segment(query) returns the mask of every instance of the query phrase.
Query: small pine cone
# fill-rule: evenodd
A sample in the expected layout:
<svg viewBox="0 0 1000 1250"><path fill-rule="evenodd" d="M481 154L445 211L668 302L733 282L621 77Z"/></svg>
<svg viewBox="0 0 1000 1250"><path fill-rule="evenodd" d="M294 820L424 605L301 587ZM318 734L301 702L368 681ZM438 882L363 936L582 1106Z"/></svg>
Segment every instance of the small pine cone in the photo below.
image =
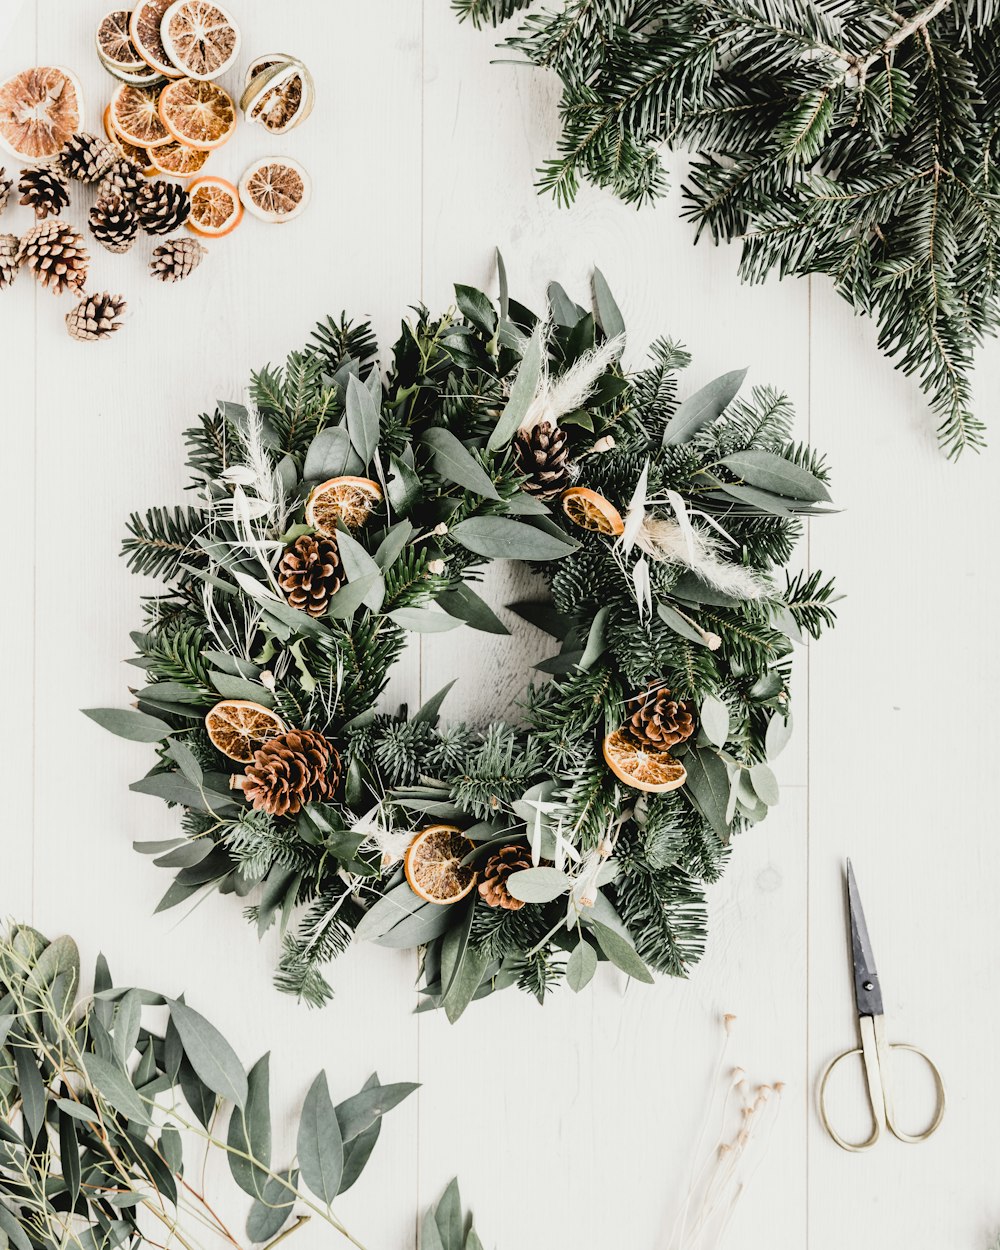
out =
<svg viewBox="0 0 1000 1250"><path fill-rule="evenodd" d="M146 181L139 166L126 157L120 157L109 166L103 175L99 188L99 198L112 194L120 194L129 202L133 201L141 187L146 186Z"/></svg>
<svg viewBox="0 0 1000 1250"><path fill-rule="evenodd" d="M207 253L207 249L198 241L192 238L176 238L157 245L153 250L149 266L152 276L163 282L176 282L184 279L192 273Z"/></svg>
<svg viewBox="0 0 1000 1250"><path fill-rule="evenodd" d="M106 249L114 253L123 253L128 251L132 245L138 232L139 225L137 215L123 196L117 193L99 196L89 215L89 227L92 234Z"/></svg>
<svg viewBox="0 0 1000 1250"><path fill-rule="evenodd" d="M11 284L16 276L20 266L19 243L17 236L10 234L2 234L0 238L0 291Z"/></svg>
<svg viewBox="0 0 1000 1250"><path fill-rule="evenodd" d="M514 445L517 468L527 479L522 485L523 491L542 499L550 499L561 493L569 483L569 457L567 437L563 430L549 422L543 420L529 430L518 430Z"/></svg>
<svg viewBox="0 0 1000 1250"><path fill-rule="evenodd" d="M18 184L18 190L21 194L20 204L34 209L36 219L42 220L51 215L58 215L69 203L69 195L65 180L57 170L44 166L24 170Z"/></svg>
<svg viewBox="0 0 1000 1250"><path fill-rule="evenodd" d="M116 161L118 154L116 150L107 140L86 132L79 132L71 137L64 146L58 158L58 165L65 177L87 183L93 183L99 180L108 168Z"/></svg>
<svg viewBox="0 0 1000 1250"><path fill-rule="evenodd" d="M81 235L65 221L56 219L38 224L22 237L18 252L18 263L24 263L43 285L58 295L66 290L81 291L86 280L90 257Z"/></svg>
<svg viewBox="0 0 1000 1250"><path fill-rule="evenodd" d="M663 685L650 684L644 692L629 699L626 704L627 723L626 727L631 737L636 744L649 750L665 750L689 738L696 728L691 705L684 701L678 702L670 698L672 692Z"/></svg>
<svg viewBox="0 0 1000 1250"><path fill-rule="evenodd" d="M135 197L135 206L142 230L154 235L166 234L182 226L190 214L191 203L189 194L179 183L160 180L147 183L139 189Z"/></svg>
<svg viewBox="0 0 1000 1250"><path fill-rule="evenodd" d="M0 213L2 213L6 207L8 202L10 193L13 187L13 180L7 176L4 167L0 166Z"/></svg>
<svg viewBox="0 0 1000 1250"><path fill-rule="evenodd" d="M302 535L284 551L278 569L278 581L290 606L307 612L312 617L322 617L328 608L330 599L340 587L345 577L336 540L319 535Z"/></svg>
<svg viewBox="0 0 1000 1250"><path fill-rule="evenodd" d="M270 740L255 751L253 762L247 765L244 777L232 779L234 786L241 789L253 808L278 816L295 816L306 804L332 799L340 779L341 766L339 754L321 733L305 730L292 730Z"/></svg>
<svg viewBox="0 0 1000 1250"><path fill-rule="evenodd" d="M96 341L105 339L119 329L122 323L120 319L127 306L124 297L106 292L87 296L65 316L69 335L79 341Z"/></svg>
<svg viewBox="0 0 1000 1250"><path fill-rule="evenodd" d="M478 890L479 894L487 905L494 908L498 907L508 910L517 910L524 906L524 902L510 894L506 881L512 873L532 868L531 851L521 843L503 847L487 861Z"/></svg>

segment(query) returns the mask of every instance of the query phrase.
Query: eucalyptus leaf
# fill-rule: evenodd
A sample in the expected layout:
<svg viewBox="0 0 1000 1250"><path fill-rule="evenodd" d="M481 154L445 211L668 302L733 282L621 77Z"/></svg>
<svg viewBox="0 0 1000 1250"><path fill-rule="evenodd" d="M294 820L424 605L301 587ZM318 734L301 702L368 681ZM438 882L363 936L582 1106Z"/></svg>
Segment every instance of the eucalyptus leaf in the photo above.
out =
<svg viewBox="0 0 1000 1250"><path fill-rule="evenodd" d="M762 803L769 807L775 806L779 802L780 796L780 789L774 773L766 763L759 762L751 766L749 770L750 780L755 793Z"/></svg>
<svg viewBox="0 0 1000 1250"><path fill-rule="evenodd" d="M418 1084L410 1082L400 1082L388 1085L376 1084L367 1084L359 1093L336 1106L336 1116L340 1126L342 1139L345 1144L357 1138L371 1127L373 1123L419 1088Z"/></svg>
<svg viewBox="0 0 1000 1250"><path fill-rule="evenodd" d="M704 647L708 646L708 641L705 636L688 621L680 612L663 602L657 602L657 614L666 625L678 635L695 644Z"/></svg>
<svg viewBox="0 0 1000 1250"><path fill-rule="evenodd" d="M637 980L652 984L654 978L637 953L633 943L619 932L590 917L588 922L602 950L613 963L629 976Z"/></svg>
<svg viewBox="0 0 1000 1250"><path fill-rule="evenodd" d="M512 386L508 400L488 441L489 451L497 451L507 446L524 419L537 391L541 378L544 347L543 341L544 325L540 320L533 331Z"/></svg>
<svg viewBox="0 0 1000 1250"><path fill-rule="evenodd" d="M727 407L739 390L747 373L747 368L726 373L715 379L683 401L666 425L663 438L663 446L685 444L698 432L717 418Z"/></svg>
<svg viewBox="0 0 1000 1250"><path fill-rule="evenodd" d="M768 760L774 760L781 754L790 739L792 731L792 715L790 711L783 715L777 712L769 720L765 736L765 752Z"/></svg>
<svg viewBox="0 0 1000 1250"><path fill-rule="evenodd" d="M506 635L510 632L481 596L464 581L453 588L438 595L437 603L448 615L458 618L474 629L499 635Z"/></svg>
<svg viewBox="0 0 1000 1250"><path fill-rule="evenodd" d="M340 1123L331 1100L325 1072L317 1075L309 1089L303 1105L297 1137L297 1155L303 1179L311 1191L326 1205L330 1205L340 1191L344 1162L344 1149Z"/></svg>
<svg viewBox="0 0 1000 1250"><path fill-rule="evenodd" d="M611 610L610 605L605 605L596 612L592 620L587 642L582 656L579 661L579 668L585 671L590 669L604 652L607 646L605 639L605 628Z"/></svg>
<svg viewBox="0 0 1000 1250"><path fill-rule="evenodd" d="M582 938L572 952L566 966L566 980L572 991L578 993L591 981L596 971L598 963L598 958L593 946Z"/></svg>
<svg viewBox="0 0 1000 1250"><path fill-rule="evenodd" d="M497 323L497 315L492 303L484 293L473 287L455 284L456 303L463 315L489 338L495 334Z"/></svg>
<svg viewBox="0 0 1000 1250"><path fill-rule="evenodd" d="M116 735L134 741L148 743L158 742L164 739L171 731L169 724L157 718L132 709L96 708L83 710L84 714L103 728Z"/></svg>
<svg viewBox="0 0 1000 1250"><path fill-rule="evenodd" d="M348 533L341 531L337 535L338 546L342 562L350 583L361 578L370 583L370 588L361 601L374 611L379 611L385 598L385 582L381 571L373 558L361 544Z"/></svg>
<svg viewBox="0 0 1000 1250"><path fill-rule="evenodd" d="M703 698L700 708L700 718L701 726L706 735L713 744L718 747L724 747L728 739L730 727L730 712L726 704L720 699L712 695L708 695Z"/></svg>
<svg viewBox="0 0 1000 1250"><path fill-rule="evenodd" d="M411 719L411 723L436 723L443 702L454 685L457 679L453 679L438 691L421 706Z"/></svg>
<svg viewBox="0 0 1000 1250"><path fill-rule="evenodd" d="M356 377L352 375L348 378L346 397L346 422L351 443L365 469L370 464L378 447L380 424L380 414L372 395L366 386Z"/></svg>
<svg viewBox="0 0 1000 1250"><path fill-rule="evenodd" d="M269 708L274 707L274 695L259 683L240 676L216 672L209 673L212 684L223 698L249 700Z"/></svg>
<svg viewBox="0 0 1000 1250"><path fill-rule="evenodd" d="M357 610L375 590L385 584L380 573L377 571L366 576L362 576L341 585L328 601L327 615L334 619L351 619Z"/></svg>
<svg viewBox="0 0 1000 1250"><path fill-rule="evenodd" d="M608 339L612 339L624 334L626 329L624 319L613 297L605 277L599 269L595 268L593 274L593 282L594 294L600 325Z"/></svg>
<svg viewBox="0 0 1000 1250"><path fill-rule="evenodd" d="M813 474L783 457L766 450L751 449L733 453L723 458L720 462L749 485L794 500L814 503L830 501L831 497L824 483Z"/></svg>
<svg viewBox="0 0 1000 1250"><path fill-rule="evenodd" d="M684 762L687 772L686 786L701 812L709 822L721 840L727 843L730 835L726 814L729 796L729 780L726 766L713 749L693 748L684 755Z"/></svg>
<svg viewBox="0 0 1000 1250"><path fill-rule="evenodd" d="M259 1200L264 1197L271 1158L272 1136L269 1096L270 1082L269 1054L265 1053L253 1066L246 1076L247 1091L245 1106L235 1106L230 1117L227 1140L229 1167L235 1181L244 1192Z"/></svg>
<svg viewBox="0 0 1000 1250"><path fill-rule="evenodd" d="M442 478L455 483L481 497L496 500L500 499L492 480L480 463L454 434L444 427L436 426L429 429L424 433L422 442L430 449L435 469Z"/></svg>
<svg viewBox="0 0 1000 1250"><path fill-rule="evenodd" d="M303 470L303 478L307 481L324 481L335 477L360 475L365 466L353 446L348 429L343 425L328 427L317 434L308 449Z"/></svg>
<svg viewBox="0 0 1000 1250"><path fill-rule="evenodd" d="M387 571L397 560L414 532L412 524L406 520L402 520L389 528L374 555L375 562L383 572Z"/></svg>
<svg viewBox="0 0 1000 1250"><path fill-rule="evenodd" d="M284 1170L267 1179L261 1199L253 1203L247 1218L246 1227L247 1236L253 1244L267 1243L277 1236L292 1213L296 1202L295 1187L298 1174L289 1170Z"/></svg>
<svg viewBox="0 0 1000 1250"><path fill-rule="evenodd" d="M542 866L525 869L510 874L505 882L512 896L526 903L545 903L553 900L570 889L572 883L565 873L555 868Z"/></svg>
<svg viewBox="0 0 1000 1250"><path fill-rule="evenodd" d="M245 1106L248 1093L247 1075L233 1049L215 1027L196 1011L180 1001L168 1000L171 1020L178 1033L186 1056L199 1079L212 1091L241 1108Z"/></svg>
<svg viewBox="0 0 1000 1250"><path fill-rule="evenodd" d="M80 1057L88 1079L109 1105L132 1121L147 1126L152 1123L149 1109L143 1102L121 1067L95 1053L86 1052Z"/></svg>
<svg viewBox="0 0 1000 1250"><path fill-rule="evenodd" d="M386 612L387 617L402 628L411 632L422 633L436 633L447 632L462 626L463 621L431 608L411 607L404 607Z"/></svg>
<svg viewBox="0 0 1000 1250"><path fill-rule="evenodd" d="M576 550L577 544L569 540L559 539L529 524L501 516L476 516L460 523L451 530L451 535L471 552L487 558L548 561L563 558Z"/></svg>

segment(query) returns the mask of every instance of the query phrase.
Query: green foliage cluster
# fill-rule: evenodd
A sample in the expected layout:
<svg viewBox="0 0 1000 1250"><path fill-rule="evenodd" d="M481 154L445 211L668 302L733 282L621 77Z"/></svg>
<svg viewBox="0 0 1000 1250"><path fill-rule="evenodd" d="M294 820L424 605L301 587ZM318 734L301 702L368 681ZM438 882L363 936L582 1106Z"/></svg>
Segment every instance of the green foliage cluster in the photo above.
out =
<svg viewBox="0 0 1000 1250"><path fill-rule="evenodd" d="M1000 6L993 0L908 0L892 6L873 0L723 0L571 0L557 7L540 0L452 0L458 14L481 24L523 15L522 26L504 42L525 58L558 74L562 82L560 151L540 170L540 187L569 204L583 177L637 205L664 194L668 181L659 155L664 148L694 153L683 215L713 238L741 243L740 276L758 282L768 275L826 274L854 308L878 321L880 347L905 372L917 376L940 422L940 441L951 455L981 445L983 425L972 412L971 374L976 346L1000 323L997 265L1000 213L997 137L1000 132Z"/></svg>
<svg viewBox="0 0 1000 1250"><path fill-rule="evenodd" d="M423 1002L457 1018L471 1000L515 984L540 999L562 978L579 991L602 959L645 981L654 970L682 976L701 954L705 939L704 885L721 873L732 834L763 818L779 796L770 763L788 737L791 642L832 623L833 586L817 574L781 577L805 517L826 510L828 472L821 458L792 440L793 414L785 398L765 387L740 396L743 373L727 374L679 400L678 375L689 357L668 339L654 344L647 368L628 376L620 366L622 318L601 275L594 274L595 308L581 307L553 283L546 320L509 298L502 268L499 304L472 287L456 287L456 307L437 318L418 308L381 371L368 327L327 320L304 350L253 377L253 408L222 402L187 434L194 503L183 509L155 508L131 519L124 551L133 569L166 582L164 594L146 602L146 627L133 635L144 677L134 711L98 709L88 714L111 731L157 745L156 765L132 788L183 808L181 836L137 846L175 876L160 906L172 907L211 891L253 898L246 914L260 935L276 924L283 938L277 985L316 1005L331 995L321 969L356 937L393 947L423 947ZM502 635L508 630L474 588L484 562L522 558L543 574L552 593L543 601L510 606L559 643L526 696L524 726L441 724L443 690L414 714L382 712L377 702L409 633L470 627ZM333 797L280 817L252 808L232 779L245 767L216 751L203 726L205 714L222 697L273 707L287 727L323 733L342 757L344 779ZM714 552L714 575L678 549L659 558L625 540L577 527L558 504L528 492L511 441L540 395L589 366L594 375L584 400L560 415L575 483L600 494L623 515L680 532L683 517L699 550ZM286 603L274 573L287 544L306 532L305 503L316 484L344 473L378 479L384 498L363 526L336 534L346 577L321 618L310 617ZM602 743L625 719L625 702L652 681L667 685L697 716L699 732L675 750L688 782L673 793L646 795L616 779L603 758ZM421 901L405 878L401 855L416 831L438 821L456 825L468 840L467 866L479 873L499 847L530 846L534 864L511 881L520 909L492 909L475 889L451 906ZM718 570L738 587L721 590Z"/></svg>

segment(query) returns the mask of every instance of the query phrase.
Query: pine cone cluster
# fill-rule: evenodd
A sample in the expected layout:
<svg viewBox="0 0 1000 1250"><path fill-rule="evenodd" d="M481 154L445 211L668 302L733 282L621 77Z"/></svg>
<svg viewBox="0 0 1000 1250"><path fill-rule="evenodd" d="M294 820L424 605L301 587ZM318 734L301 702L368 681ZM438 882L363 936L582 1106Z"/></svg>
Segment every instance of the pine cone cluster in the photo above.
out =
<svg viewBox="0 0 1000 1250"><path fill-rule="evenodd" d="M126 300L120 295L113 295L109 291L84 297L66 316L67 329L70 336L79 341L96 341L108 338L113 333L119 329L122 323L120 319L126 308Z"/></svg>
<svg viewBox="0 0 1000 1250"><path fill-rule="evenodd" d="M100 196L89 212L90 232L108 250L114 253L123 253L129 250L135 240L139 227L139 222L135 212L123 195L113 192Z"/></svg>
<svg viewBox="0 0 1000 1250"><path fill-rule="evenodd" d="M344 572L336 539L318 535L301 535L283 553L278 569L278 581L289 604L313 617L322 617L328 608L330 599L340 587L344 579Z"/></svg>
<svg viewBox="0 0 1000 1250"><path fill-rule="evenodd" d="M6 208L13 185L13 180L7 176L4 167L0 166L0 214Z"/></svg>
<svg viewBox="0 0 1000 1250"><path fill-rule="evenodd" d="M331 799L340 781L341 767L339 753L321 733L307 730L292 730L268 741L254 753L253 763L247 765L244 777L234 779L234 785L241 789L253 808L277 816L295 816L306 804Z"/></svg>
<svg viewBox="0 0 1000 1250"><path fill-rule="evenodd" d="M18 264L23 263L44 286L58 295L67 289L81 291L86 280L90 258L80 234L65 221L54 219L38 224L21 239L18 254Z"/></svg>
<svg viewBox="0 0 1000 1250"><path fill-rule="evenodd" d="M515 459L518 470L528 479L521 485L524 491L541 499L550 499L561 493L569 483L569 453L567 435L563 430L549 421L543 420L529 430L518 429L514 442Z"/></svg>
<svg viewBox="0 0 1000 1250"><path fill-rule="evenodd" d="M0 291L12 283L17 274L21 261L19 253L20 245L19 239L14 234L2 234L0 238Z"/></svg>
<svg viewBox="0 0 1000 1250"><path fill-rule="evenodd" d="M68 140L58 158L58 166L65 177L86 183L93 183L99 180L108 168L116 161L117 151L108 141L88 132L78 132Z"/></svg>
<svg viewBox="0 0 1000 1250"><path fill-rule="evenodd" d="M195 238L178 238L163 242L154 248L149 265L151 275L161 281L173 283L185 279L201 262L208 250Z"/></svg>
<svg viewBox="0 0 1000 1250"><path fill-rule="evenodd" d="M671 692L667 687L653 683L643 692L629 699L626 704L626 728L634 743L648 750L665 750L689 738L695 730L695 722L691 705L685 701L677 701L671 698Z"/></svg>
<svg viewBox="0 0 1000 1250"><path fill-rule="evenodd" d="M141 228L148 233L155 235L167 234L183 225L190 213L191 203L189 194L179 183L157 180L143 184L133 198L135 209Z"/></svg>
<svg viewBox="0 0 1000 1250"><path fill-rule="evenodd" d="M488 860L478 887L478 892L487 905L494 908L499 907L506 910L517 910L524 906L524 902L516 898L509 892L507 880L513 873L531 868L532 864L530 850L522 844L516 844L503 847Z"/></svg>
<svg viewBox="0 0 1000 1250"><path fill-rule="evenodd" d="M21 205L33 208L37 220L43 220L49 216L57 216L69 203L69 195L65 180L57 170L44 166L24 170L19 180L18 187Z"/></svg>

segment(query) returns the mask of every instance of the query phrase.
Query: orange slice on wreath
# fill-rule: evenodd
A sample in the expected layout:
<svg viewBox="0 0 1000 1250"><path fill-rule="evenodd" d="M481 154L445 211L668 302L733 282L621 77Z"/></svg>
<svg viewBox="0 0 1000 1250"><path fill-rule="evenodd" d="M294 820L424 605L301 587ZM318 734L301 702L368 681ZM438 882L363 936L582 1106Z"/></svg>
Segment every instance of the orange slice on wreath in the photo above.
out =
<svg viewBox="0 0 1000 1250"><path fill-rule="evenodd" d="M167 78L179 78L183 73L169 58L164 47L161 35L162 20L173 0L138 0L129 18L129 33L133 45L146 64Z"/></svg>
<svg viewBox="0 0 1000 1250"><path fill-rule="evenodd" d="M221 700L205 715L205 724L210 740L218 750L232 760L243 763L252 762L255 751L265 742L286 732L287 728L283 721L272 711L252 701L246 700Z"/></svg>
<svg viewBox="0 0 1000 1250"><path fill-rule="evenodd" d="M189 77L198 80L208 80L220 76L234 63L241 45L239 30L226 10L209 0L175 0L164 13L160 29L161 40L167 57Z"/></svg>
<svg viewBox="0 0 1000 1250"><path fill-rule="evenodd" d="M200 172L210 155L208 151L194 149L175 140L168 143L149 149L149 160L158 172L180 177L190 177Z"/></svg>
<svg viewBox="0 0 1000 1250"><path fill-rule="evenodd" d="M343 476L328 480L315 487L310 494L305 507L305 521L327 537L336 537L338 520L349 529L356 529L364 525L372 510L382 502L383 494L378 483L366 478L350 476Z"/></svg>
<svg viewBox="0 0 1000 1250"><path fill-rule="evenodd" d="M243 209L237 189L232 183L218 176L203 176L190 183L188 189L191 199L191 210L187 222L188 227L194 232L207 237L222 237L236 228L243 216Z"/></svg>
<svg viewBox="0 0 1000 1250"><path fill-rule="evenodd" d="M159 117L170 136L187 146L201 150L210 150L221 146L231 138L236 126L236 108L233 100L225 90L211 82L185 78L166 85L159 95Z"/></svg>
<svg viewBox="0 0 1000 1250"><path fill-rule="evenodd" d="M77 80L68 70L53 66L39 66L24 71L0 85L0 145L12 155L29 162L48 161L57 155L72 135L80 130L83 110L81 89Z"/></svg>
<svg viewBox="0 0 1000 1250"><path fill-rule="evenodd" d="M404 872L411 889L424 901L441 905L448 905L456 902L468 895L476 883L477 875L473 869L461 862L473 849L473 845L456 826L438 824L428 827L417 834L404 855Z"/></svg>
<svg viewBox="0 0 1000 1250"><path fill-rule="evenodd" d="M110 123L121 139L130 144L146 149L171 142L171 136L163 124L159 115L157 93L153 90L123 83L115 91L110 103Z"/></svg>
<svg viewBox="0 0 1000 1250"><path fill-rule="evenodd" d="M590 488L575 486L564 491L561 500L564 513L571 522L586 530L610 536L620 536L624 531L624 521L618 510L603 496Z"/></svg>
<svg viewBox="0 0 1000 1250"><path fill-rule="evenodd" d="M665 793L683 786L687 776L685 768L665 750L657 751L646 750L635 744L624 729L618 729L605 738L603 744L603 755L606 763L616 777L631 788L653 793Z"/></svg>

